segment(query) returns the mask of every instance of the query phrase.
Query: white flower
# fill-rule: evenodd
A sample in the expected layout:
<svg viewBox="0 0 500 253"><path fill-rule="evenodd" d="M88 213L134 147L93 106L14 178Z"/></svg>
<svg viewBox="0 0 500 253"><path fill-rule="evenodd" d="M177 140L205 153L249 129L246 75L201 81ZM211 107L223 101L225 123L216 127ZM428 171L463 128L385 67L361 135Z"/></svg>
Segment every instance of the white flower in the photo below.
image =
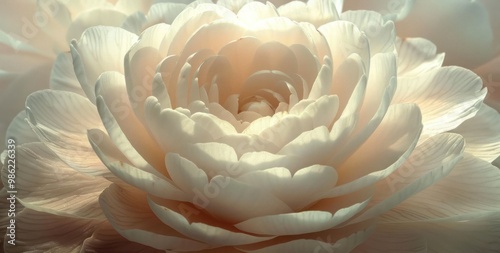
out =
<svg viewBox="0 0 500 253"><path fill-rule="evenodd" d="M18 246L4 245L10 253L30 250L70 252L350 252L483 252L499 250L500 172L490 162L500 154L499 118L497 112L483 103L486 92L479 77L462 67L441 67L444 57L430 41L418 38L400 39L395 36L394 23L376 12L350 11L339 14L331 1L311 0L307 4L295 2L280 6L246 1L221 1L217 4L195 2L179 14L171 24L151 24L138 16L132 17L127 27L145 31L139 36L122 28L99 26L87 29L79 40L71 44L70 53L58 57L53 67L52 89L32 93L26 101L26 115L17 115L6 134L18 142L18 199L25 209L16 216ZM8 185L5 165L2 174L3 185Z"/></svg>

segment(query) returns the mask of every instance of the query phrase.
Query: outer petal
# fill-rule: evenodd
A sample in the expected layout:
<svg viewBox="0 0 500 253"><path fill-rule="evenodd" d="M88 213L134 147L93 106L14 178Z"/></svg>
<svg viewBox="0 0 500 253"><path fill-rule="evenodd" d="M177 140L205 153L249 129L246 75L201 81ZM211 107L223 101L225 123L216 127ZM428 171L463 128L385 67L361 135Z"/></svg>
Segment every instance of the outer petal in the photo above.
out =
<svg viewBox="0 0 500 253"><path fill-rule="evenodd" d="M169 199L186 200L185 194L178 189L171 183L169 179L162 175L158 172L153 170L152 171L142 170L131 165L110 155L109 149L112 149L113 144L110 144L108 139L102 138L103 141L97 142L92 136L88 136L96 153L111 172L123 181L144 191L149 194L155 195L161 197L165 197ZM115 147L113 151L120 153Z"/></svg>
<svg viewBox="0 0 500 253"><path fill-rule="evenodd" d="M314 210L283 214L265 216L253 218L236 224L235 227L250 233L281 236L288 235L301 235L320 231L324 231L335 227L351 218L357 214L365 207L368 201L361 203L357 203L350 206L347 206L334 212Z"/></svg>
<svg viewBox="0 0 500 253"><path fill-rule="evenodd" d="M85 97L85 92L79 82L74 69L73 63L73 59L70 52L66 52L59 54L52 68L50 79L50 88L54 90L58 90L71 91L81 95Z"/></svg>
<svg viewBox="0 0 500 253"><path fill-rule="evenodd" d="M8 244L4 245L7 252L29 252L35 249L39 251L48 251L73 253L80 252L83 241L91 235L103 222L90 219L83 219L71 218L39 212L29 209L25 209L16 216L16 245L12 246ZM5 235L4 240L8 241L9 237Z"/></svg>
<svg viewBox="0 0 500 253"><path fill-rule="evenodd" d="M491 162L497 158L500 154L500 113L496 111L492 108L485 104L483 104L476 115L472 118L462 123L462 124L452 131L453 132L461 134L465 139L467 144L464 151L482 159Z"/></svg>
<svg viewBox="0 0 500 253"><path fill-rule="evenodd" d="M69 167L54 154L51 150L41 143L30 143L17 147L16 168L16 184L17 196L23 206L39 211L66 217L96 219L103 219L104 217L98 205L97 199L99 194L111 183L104 179L83 174L76 171ZM7 167L3 168L2 177L5 183L7 179Z"/></svg>
<svg viewBox="0 0 500 253"><path fill-rule="evenodd" d="M27 121L27 115L25 111L21 111L11 122L7 130L6 137L8 139L13 138L16 143L16 145L20 145L24 143L39 142L39 140L37 136L33 130L30 126Z"/></svg>
<svg viewBox="0 0 500 253"><path fill-rule="evenodd" d="M191 240L185 237L167 226L158 226L162 223L149 209L146 199L146 195L133 189L131 190L125 190L113 184L103 192L100 198L100 204L108 220L120 235L126 238L130 241L139 243L153 248L162 250L185 251L191 251L204 249L208 248L208 245Z"/></svg>
<svg viewBox="0 0 500 253"><path fill-rule="evenodd" d="M411 196L423 190L437 182L444 177L450 172L461 157L464 145L463 138L457 135L451 134L443 134L435 138L431 138L416 148L406 163L387 178L386 181L382 181L377 184L377 188L370 206L364 213L357 217L352 222L357 222L376 217L388 211Z"/></svg>
<svg viewBox="0 0 500 253"><path fill-rule="evenodd" d="M398 87L394 96L393 103L414 103L418 104L422 112L422 119L424 124L423 139L436 134L454 129L466 120L474 116L482 104L483 99L486 94L486 89L482 89L481 79L471 71L458 67L444 67L426 73L417 77L403 77L398 79Z"/></svg>
<svg viewBox="0 0 500 253"><path fill-rule="evenodd" d="M397 252L429 252L452 253L487 252L496 252L500 247L500 215L497 214L492 215L480 216L459 222L417 223L405 223L385 224L381 225L375 230L373 235L369 238L360 246L353 251L353 253L374 253Z"/></svg>
<svg viewBox="0 0 500 253"><path fill-rule="evenodd" d="M136 35L119 28L98 26L87 29L78 42L72 41L71 51L75 73L82 88L89 100L95 103L95 84L99 76L106 71L116 71L124 74L123 59L126 53L137 39Z"/></svg>
<svg viewBox="0 0 500 253"><path fill-rule="evenodd" d="M415 76L440 67L442 64L445 57L444 53L436 54L437 50L435 45L432 42L422 38L406 38L402 39L398 38L396 43L398 55L398 77L411 76Z"/></svg>
<svg viewBox="0 0 500 253"><path fill-rule="evenodd" d="M130 241L126 239L116 232L116 230L108 223L104 223L95 230L91 237L87 238L83 243L80 252L112 252L135 253L160 253L166 251L157 250L153 248Z"/></svg>
<svg viewBox="0 0 500 253"><path fill-rule="evenodd" d="M370 235L373 230L370 223L366 223L358 225L345 227L340 229L332 229L320 232L288 237L279 237L271 241L239 248L245 252L258 253L291 252L295 253L312 252L349 252L365 240Z"/></svg>
<svg viewBox="0 0 500 253"><path fill-rule="evenodd" d="M472 220L485 214L500 213L500 197L498 193L500 186L500 171L494 166L469 154L466 153L463 158L456 166L448 176L431 186L420 192L382 216L382 221L390 223L397 222L413 222L420 221L424 222L455 221Z"/></svg>
<svg viewBox="0 0 500 253"><path fill-rule="evenodd" d="M340 19L352 22L357 25L359 29L365 33L369 40L370 50L372 58L375 54L380 53L393 52L395 48L394 47L395 39L396 35L393 21L387 21L378 13L370 11L348 11L341 14Z"/></svg>
<svg viewBox="0 0 500 253"><path fill-rule="evenodd" d="M85 98L72 92L46 90L34 93L29 97L26 104L27 106L28 117L32 126L39 138L61 158L65 162L73 168L87 174L94 175L100 175L108 173L107 169L103 166L88 142L87 135L87 130L93 128L98 128L103 129L102 123L93 104Z"/></svg>
<svg viewBox="0 0 500 253"><path fill-rule="evenodd" d="M233 227L216 221L215 219L211 219L210 216L206 217L206 214L199 211L192 205L180 202L163 200L156 198L149 198L148 201L149 205L158 218L166 225L172 228L190 238L215 246L233 246L257 243L259 242L268 240L273 238L273 236L256 236L239 231ZM193 210L190 212L185 212L188 210Z"/></svg>
<svg viewBox="0 0 500 253"><path fill-rule="evenodd" d="M300 22L307 22L312 24L318 27L323 24L338 20L338 14L341 10L343 6L337 6L335 1L323 0L308 0L307 4L299 1L291 1L291 2L281 6L277 9L281 17L282 16L287 17L295 21Z"/></svg>

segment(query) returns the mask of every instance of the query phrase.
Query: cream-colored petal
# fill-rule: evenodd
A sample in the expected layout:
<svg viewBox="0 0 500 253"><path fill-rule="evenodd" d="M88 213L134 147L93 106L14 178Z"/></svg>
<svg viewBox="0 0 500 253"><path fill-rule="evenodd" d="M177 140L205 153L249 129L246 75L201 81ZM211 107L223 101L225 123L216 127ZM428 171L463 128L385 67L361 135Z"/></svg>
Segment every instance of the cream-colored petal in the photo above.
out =
<svg viewBox="0 0 500 253"><path fill-rule="evenodd" d="M199 124L189 117L182 113L175 110L169 109L161 110L159 104L151 102L152 103L146 103L145 114L146 112L146 120L149 128L152 134L165 152L170 151L174 151L181 149L183 144L188 143L206 142L211 140L210 134ZM167 128L168 130L168 134L164 133Z"/></svg>
<svg viewBox="0 0 500 253"><path fill-rule="evenodd" d="M252 122L242 133L251 135L255 134L258 135L256 140L261 143L272 142L274 145L264 149L276 152L279 151L275 147L279 149L293 140L302 133L321 126L330 127L337 112L338 100L337 96L323 96L316 100L302 100L290 110L290 114L276 114L271 117L262 117Z"/></svg>
<svg viewBox="0 0 500 253"><path fill-rule="evenodd" d="M378 183L376 191L368 209L351 222L358 222L378 216L391 209L412 196L441 180L447 176L461 158L465 142L461 136L453 134L442 134L428 140L417 147L402 167L401 167L384 180Z"/></svg>
<svg viewBox="0 0 500 253"><path fill-rule="evenodd" d="M241 7L237 13L238 18L243 21L249 24L265 18L275 17L279 16L278 12L275 7L269 2L264 4L259 2L247 1L247 3ZM218 1L219 5L221 1ZM231 2L230 0L226 2Z"/></svg>
<svg viewBox="0 0 500 253"><path fill-rule="evenodd" d="M420 123L420 114L417 107L407 104L408 105L391 106L387 115L385 121L377 131L378 133L372 136L362 149L357 149L358 155L350 157L348 163L342 165L343 167L337 167L339 172L342 185L336 187L322 197L333 197L348 194L359 190L374 184L378 181L388 176L402 165L410 155L414 149L418 141L418 137L422 127ZM392 156L392 159L380 159L379 152L372 151L380 151L380 144L386 142L388 151L384 154ZM400 147L396 149L392 149L390 142ZM368 153L377 156L373 158L367 158ZM404 123L407 126L401 127L397 126ZM396 135L395 129L402 131ZM364 158L356 158L359 155ZM346 181L353 180L344 184L345 180ZM373 162L379 162L377 165ZM401 119L405 116L405 120Z"/></svg>
<svg viewBox="0 0 500 253"><path fill-rule="evenodd" d="M81 38L78 42L72 41L71 51L75 73L85 93L90 100L95 104L95 84L99 76L106 71L116 71L124 74L124 67L123 60L126 53L137 39L136 35L122 29L113 27L98 26L90 28L83 33Z"/></svg>
<svg viewBox="0 0 500 253"><path fill-rule="evenodd" d="M187 144L182 152L180 152L182 156L198 165L198 166L210 176L221 175L234 176L236 175L231 175L232 168L234 168L238 162L238 158L235 149L227 144L215 142L207 142L203 143Z"/></svg>
<svg viewBox="0 0 500 253"><path fill-rule="evenodd" d="M365 242L354 250L353 253L362 253L405 252L454 252L458 253L479 252L493 252L500 247L499 240L500 232L499 228L500 220L498 213L495 214L475 217L464 221L456 222L422 223L403 223L383 224L377 227L372 236L368 238Z"/></svg>
<svg viewBox="0 0 500 253"><path fill-rule="evenodd" d="M81 253L86 252L110 252L139 253L161 253L166 251L161 251L138 243L132 242L128 240L123 237L108 223L103 223L93 232L92 236L87 238L82 244Z"/></svg>
<svg viewBox="0 0 500 253"><path fill-rule="evenodd" d="M103 165L92 149L87 138L87 130L93 128L104 129L95 107L89 100L73 92L45 90L31 94L28 98L26 103L28 119L33 129L41 140L72 168L89 175L100 175L108 173L107 169Z"/></svg>
<svg viewBox="0 0 500 253"><path fill-rule="evenodd" d="M148 198L149 205L158 218L166 225L172 228L190 238L209 244L214 247L242 245L256 243L274 238L272 236L257 236L244 233L239 231L233 227L219 222L216 220L211 218L200 211L194 214L186 213L186 203L150 198ZM196 210L194 206L189 206L194 210Z"/></svg>
<svg viewBox="0 0 500 253"><path fill-rule="evenodd" d="M209 79L216 76L223 77L225 72L228 72L228 66L229 65L233 74L230 78L233 80L229 86L219 90L219 98L226 98L226 93L230 94L234 92L238 93L240 87L244 82L246 78L252 74L251 70L251 66L255 59L257 49L261 46L262 42L254 37L244 37L237 40L231 41L222 47L218 53L219 56L224 56L224 58L229 64L223 64L222 59L216 59L211 65L208 71L208 61L203 65L207 64L207 74L202 74L201 69L205 68L202 66L200 70L200 83L205 83L209 84L213 81ZM217 82L211 85L210 89L220 87ZM216 100L212 99L211 102L219 102ZM227 92L224 90L226 89L230 90Z"/></svg>
<svg viewBox="0 0 500 253"><path fill-rule="evenodd" d="M330 229L353 217L354 216L365 207L368 201L363 202L365 203L357 203L351 206L347 206L335 212L321 211L316 210L304 211L299 212L265 216L253 218L236 224L235 227L247 232L257 234L285 236L288 235L300 235L322 231Z"/></svg>
<svg viewBox="0 0 500 253"><path fill-rule="evenodd" d="M212 114L206 113L194 113L191 118L198 124L203 126L212 136L214 140L216 140L225 136L237 133L236 128L228 122Z"/></svg>
<svg viewBox="0 0 500 253"><path fill-rule="evenodd" d="M135 166L144 170L154 170L151 166L131 144L127 137L121 129L117 122L110 111L106 106L101 96L97 97L97 105L100 116L109 136L109 139L112 141L108 144L115 146L123 155L125 159L129 161ZM96 136L95 138L89 137L98 141L99 142L102 140ZM102 141L104 142L104 138Z"/></svg>
<svg viewBox="0 0 500 253"><path fill-rule="evenodd" d="M107 125L111 124L114 118L123 133L136 151L150 164L159 170L164 168L164 163L163 161L164 155L159 145L154 139L143 122L139 120L134 112L127 95L125 81L122 74L115 72L108 72L101 75L96 85L96 93L98 96L97 103L97 107L103 122ZM112 115L107 114L108 110Z"/></svg>
<svg viewBox="0 0 500 253"><path fill-rule="evenodd" d="M333 72L335 73L339 72L339 68L352 54L356 54L360 56L363 63L363 72L368 73L370 68L370 50L368 37L353 23L344 21L338 21L336 22L332 22L319 27L319 30L328 42L332 56L333 66L334 67Z"/></svg>
<svg viewBox="0 0 500 253"><path fill-rule="evenodd" d="M250 151L244 153L240 158L237 169L241 173L267 169L275 167L282 167L290 169L294 169L294 162L298 159L295 157L288 157L285 155L280 155L264 151Z"/></svg>
<svg viewBox="0 0 500 253"><path fill-rule="evenodd" d="M482 83L480 78L472 72L463 68L457 67L444 67L426 73L417 77L402 77L398 79L398 87L394 96L393 103L416 103L421 108L424 127L423 132L423 138L454 129L466 120L473 117L477 112L482 103L483 99L486 94L486 89L482 89Z"/></svg>
<svg viewBox="0 0 500 253"><path fill-rule="evenodd" d="M464 122L452 131L461 135L464 137L467 144L465 147L465 152L469 153L478 158L491 162L495 160L500 155L500 130L498 126L500 126L500 114L492 108L485 104L484 103L474 117Z"/></svg>
<svg viewBox="0 0 500 253"><path fill-rule="evenodd" d="M229 20L236 18L236 14L225 8L224 7L212 4L200 4L193 7L187 7L184 11L179 14L172 24L171 29L162 42L160 49L161 55L180 55L186 45L187 41L195 32L199 28L205 24L211 23L213 21L223 18ZM195 52L192 51L188 56ZM227 36L231 34L226 34Z"/></svg>
<svg viewBox="0 0 500 253"><path fill-rule="evenodd" d="M346 159L368 139L379 126L384 119L390 107L390 103L396 88L396 82L395 78L390 78L388 85L384 82L374 84L379 87L371 87L375 90L383 89L382 97L372 118L368 120L361 116L361 109L365 102L360 100L366 98L367 84L366 78L361 78L360 81L355 89L353 97L350 100L340 119L342 119L341 124L334 124L332 130L332 134L339 142L338 146L343 148L335 150L329 160L329 164L336 166L337 165ZM375 98L370 101L379 100ZM362 125L360 121L366 122ZM369 111L371 108L367 108Z"/></svg>
<svg viewBox="0 0 500 253"><path fill-rule="evenodd" d="M415 231L408 229L413 224L403 224L387 225L380 225L375 228L373 234L364 242L352 251L354 253L370 253L374 252L379 253L391 251L398 252L426 252L428 249L427 241L425 236L421 236Z"/></svg>
<svg viewBox="0 0 500 253"><path fill-rule="evenodd" d="M239 181L247 183L269 191L289 205L293 210L301 210L307 206L318 196L322 193L332 188L336 185L337 178L337 174L335 169L328 166L317 165L313 165L308 167L300 169L292 175L290 171L286 168L273 168L257 171L249 172L237 178ZM292 190L295 194L291 195Z"/></svg>
<svg viewBox="0 0 500 253"><path fill-rule="evenodd" d="M159 1L155 1L158 3L153 4L149 9L148 13L145 17L145 21L142 25L142 28L146 28L156 25L154 24L159 24L163 23L167 24L171 24L182 11L186 8L186 4L182 3L178 3L166 1L163 2Z"/></svg>
<svg viewBox="0 0 500 253"><path fill-rule="evenodd" d="M465 153L463 158L446 177L410 198L382 216L382 222L429 222L473 220L487 214L498 214L500 211L500 202L498 192L500 185L499 183L500 175L498 168L487 162Z"/></svg>
<svg viewBox="0 0 500 253"><path fill-rule="evenodd" d="M177 182L179 187L193 196L192 203L199 207L204 209L212 215L222 221L232 222L238 222L243 220L268 214L274 214L290 212L291 210L288 206L270 193L256 187L244 183L234 179L229 176L222 176L218 175L214 176L209 179L206 173L190 161L178 155L169 154L166 159L167 167L174 181Z"/></svg>
<svg viewBox="0 0 500 253"><path fill-rule="evenodd" d="M413 147L418 140L422 129L421 118L421 114L419 108L413 104L402 104L389 107L388 112L378 127L359 148L344 161L340 163L336 166L339 172L341 182L346 183L352 180L356 180L365 175L388 168L397 161L404 158L405 153Z"/></svg>
<svg viewBox="0 0 500 253"><path fill-rule="evenodd" d="M60 54L59 54L52 68L50 79L50 88L54 90L58 90L69 91L85 96L85 92L82 88L75 73L73 63L73 59L70 52L65 52Z"/></svg>
<svg viewBox="0 0 500 253"><path fill-rule="evenodd" d="M326 61L326 64L322 65L321 69L320 69L316 79L312 85L311 88L309 95L307 98L310 99L317 99L329 93L332 88L332 81L333 71L331 62Z"/></svg>
<svg viewBox="0 0 500 253"><path fill-rule="evenodd" d="M298 99L307 97L307 93L304 89L304 85L308 90L310 86L311 87L317 77L320 67L319 59L308 49L304 45L296 44L289 47L294 53L296 58L297 58L298 68L296 75L301 79L289 84L293 86L293 87L297 94ZM290 76L292 79L296 77L295 75ZM293 106L293 103L289 103Z"/></svg>
<svg viewBox="0 0 500 253"><path fill-rule="evenodd" d="M340 1L318 0L310 0L306 3L299 1L292 1L279 7L278 10L280 16L286 17L298 22L307 22L312 24L318 27L322 25L339 19L338 14L342 10L342 6L335 5Z"/></svg>
<svg viewBox="0 0 500 253"><path fill-rule="evenodd" d="M15 184L17 192L16 196L21 204L26 207L34 210L64 217L80 218L102 220L104 217L98 203L98 195L111 183L101 177L96 177L83 174L69 167L52 152L51 150L41 143L30 143L24 145L18 146L16 150L16 180ZM8 175L7 165L2 172L2 177L6 184Z"/></svg>
<svg viewBox="0 0 500 253"><path fill-rule="evenodd" d="M163 250L182 251L193 251L207 249L208 245L189 239L167 226L161 226L162 223L148 207L147 198L146 194L135 190L127 190L113 184L103 192L100 197L100 204L108 220L116 231L122 236L131 241L157 249Z"/></svg>
<svg viewBox="0 0 500 253"><path fill-rule="evenodd" d="M291 167L286 167L293 173L300 168L302 168L314 164L325 164L332 155L332 151L337 144L337 140L331 138L329 131L325 126L320 126L312 130L308 131L302 133L296 138L279 150L277 154L289 157L288 159L297 159L296 163Z"/></svg>
<svg viewBox="0 0 500 253"><path fill-rule="evenodd" d="M298 238L294 237L289 238L285 237L282 240L280 237L275 240L255 245L251 245L247 247L241 247L239 248L245 252L252 253L259 253L290 252L294 253L311 252L349 252L368 238L374 228L367 227L370 225L364 225L347 228L343 228L338 230L333 229L320 232L302 235Z"/></svg>
<svg viewBox="0 0 500 253"><path fill-rule="evenodd" d="M353 113L349 111L355 108L347 108L348 104L351 103L351 107L358 107L362 105L362 100L364 100L364 93L366 88L367 78L366 74L364 70L365 64L358 54L352 53L346 60L342 62L333 75L332 80L331 94L336 94L339 98L339 112L348 113ZM363 86L363 91L359 90L358 86ZM341 114L337 113L337 118L340 118Z"/></svg>
<svg viewBox="0 0 500 253"><path fill-rule="evenodd" d="M25 209L16 215L15 246L9 244L5 244L5 248L6 252L12 252L17 253L34 251L43 252L53 251L54 252L61 252L76 253L81 251L81 245L85 239L91 236L92 234L103 222L90 219L82 219L65 217L36 211L28 209ZM9 240L8 236L3 238Z"/></svg>
<svg viewBox="0 0 500 253"><path fill-rule="evenodd" d="M253 2L252 0L218 0L217 3L217 5L223 6L228 9L234 12L234 13L238 13L241 9L242 8L246 5Z"/></svg>
<svg viewBox="0 0 500 253"><path fill-rule="evenodd" d="M150 171L142 170L122 161L118 160L110 154L105 153L106 143L102 142L98 143L90 137L91 143L95 151L107 168L117 177L127 183L155 196L178 200L187 200L187 195L176 187L168 178L155 171Z"/></svg>
<svg viewBox="0 0 500 253"><path fill-rule="evenodd" d="M162 58L158 50L159 45L164 37L164 34L168 32L169 26L165 24L159 24L145 30L141 35L137 43L132 46L125 57L125 65L124 63L127 92L132 108L140 121L144 121L144 104L146 99L152 94L154 79L158 65L161 62ZM120 62L121 64L123 61L123 57Z"/></svg>
<svg viewBox="0 0 500 253"><path fill-rule="evenodd" d="M30 126L27 121L27 115L25 111L21 111L10 123L7 129L6 138L9 139L14 139L16 145L20 145L26 143L34 142L38 142L39 140L37 136ZM7 143L4 145L6 146L9 144Z"/></svg>
<svg viewBox="0 0 500 253"><path fill-rule="evenodd" d="M322 35L318 32L314 26L308 23L298 23L284 17L275 17L261 20L252 24L251 26L247 27L247 30L243 36L251 36L257 38L263 42L276 41L287 46L290 46L294 44L301 44L307 48L317 56L321 64L323 64L323 58L330 55L328 44Z"/></svg>
<svg viewBox="0 0 500 253"><path fill-rule="evenodd" d="M284 44L272 41L261 44L256 50L252 58L252 63L249 67L250 74L258 74L254 72L265 70L270 70L273 75L269 74L269 78L279 78L287 80L287 82L292 82L290 76L298 72L298 60L296 56L289 46L284 45ZM287 75L283 77L283 73Z"/></svg>
<svg viewBox="0 0 500 253"><path fill-rule="evenodd" d="M395 48L395 43L396 33L393 21L389 20L385 20L382 15L376 12L360 10L361 11L346 11L340 15L340 19L352 22L362 31L364 32L368 39L370 48L370 53L372 57L378 53L394 52Z"/></svg>
<svg viewBox="0 0 500 253"><path fill-rule="evenodd" d="M228 42L236 40L242 37L245 29L235 20L227 18L209 25L202 26L195 32L189 35L189 39L182 44L182 49L179 55L179 62L185 62L192 55L202 49L209 49L215 52L217 52L223 48ZM218 84L219 88L226 87L230 88L233 83L231 79L229 79L231 72L230 68L226 68L223 72L228 72L228 77L224 78L221 76L216 80ZM173 73L170 83L178 85L178 81L182 79L182 67L180 64ZM174 45L170 47L177 46L177 41L182 43L182 39L173 41ZM228 95L223 93L219 95L224 98ZM192 23L197 19L191 19ZM178 106L182 106L182 104L175 104ZM189 85L191 80L188 79ZM171 91L171 94L176 94ZM188 96L181 96L184 98Z"/></svg>
<svg viewBox="0 0 500 253"><path fill-rule="evenodd" d="M207 184L209 179L207 175L204 171L197 167L194 163L179 155L179 154L170 153L166 155L165 161L169 174L177 186L185 192L191 194L193 189L202 187Z"/></svg>
<svg viewBox="0 0 500 253"><path fill-rule="evenodd" d="M411 76L417 76L431 70L441 67L445 57L444 53L437 54L437 48L432 42L423 38L397 38L396 44L398 55L398 77Z"/></svg>
<svg viewBox="0 0 500 253"><path fill-rule="evenodd" d="M230 123L238 132L242 132L249 124L248 122L241 122L237 120L235 116L220 104L216 102L212 102L206 106L209 108L210 113L223 120Z"/></svg>
<svg viewBox="0 0 500 253"><path fill-rule="evenodd" d="M360 112L360 119L359 126L365 126L374 117L385 98L384 96L393 83L397 77L397 58L395 54L391 53L384 53L382 54L377 54L371 58L371 65L370 72L368 75L366 94Z"/></svg>
<svg viewBox="0 0 500 253"><path fill-rule="evenodd" d="M234 223L260 216L291 212L292 210L283 202L269 193L259 188L242 183L232 178L220 176L216 176L204 187L203 196L209 199L208 204L205 208L212 215L222 220L229 222ZM212 190L220 193L215 194Z"/></svg>
<svg viewBox="0 0 500 253"><path fill-rule="evenodd" d="M152 86L152 95L158 99L158 103L159 102L162 109L171 108L172 108L170 97L170 96L167 90L161 74L157 73L158 74L155 74Z"/></svg>

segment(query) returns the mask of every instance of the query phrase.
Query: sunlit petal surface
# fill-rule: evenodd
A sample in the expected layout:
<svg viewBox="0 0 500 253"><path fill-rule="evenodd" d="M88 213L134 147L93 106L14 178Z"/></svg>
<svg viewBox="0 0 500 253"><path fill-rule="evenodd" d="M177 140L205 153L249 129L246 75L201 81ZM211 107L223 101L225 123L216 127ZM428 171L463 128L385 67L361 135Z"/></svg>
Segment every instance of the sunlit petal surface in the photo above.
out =
<svg viewBox="0 0 500 253"><path fill-rule="evenodd" d="M0 12L0 62L1 107L11 107L0 115L5 150L2 154L1 226L4 252L432 252L497 252L500 248L500 170L493 165L500 152L500 115L484 97L491 97L478 74L462 67L449 66L440 41L405 36L405 27L422 7L414 1L373 1L365 5L360 1L329 1L325 0L260 2L247 0L229 1L88 1L7 1ZM464 48L493 39L492 32L468 41L446 37ZM467 24L467 19L454 22L456 13L451 11L444 22ZM472 14L486 10L479 2L470 7ZM34 25L22 18L34 16ZM456 7L466 13L467 4ZM438 16L424 22L439 22Z"/></svg>

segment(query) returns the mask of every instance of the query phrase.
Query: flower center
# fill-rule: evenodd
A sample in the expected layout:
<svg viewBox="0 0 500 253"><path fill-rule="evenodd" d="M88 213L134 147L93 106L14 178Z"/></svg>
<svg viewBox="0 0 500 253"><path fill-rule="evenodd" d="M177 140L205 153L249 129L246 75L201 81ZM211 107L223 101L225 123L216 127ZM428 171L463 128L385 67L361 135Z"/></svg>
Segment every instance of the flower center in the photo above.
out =
<svg viewBox="0 0 500 253"><path fill-rule="evenodd" d="M249 111L257 113L263 116L272 116L274 113L276 108L273 108L273 107L267 100L260 96L256 96L251 98L252 101L250 101L246 103L241 106L239 112L244 111Z"/></svg>

